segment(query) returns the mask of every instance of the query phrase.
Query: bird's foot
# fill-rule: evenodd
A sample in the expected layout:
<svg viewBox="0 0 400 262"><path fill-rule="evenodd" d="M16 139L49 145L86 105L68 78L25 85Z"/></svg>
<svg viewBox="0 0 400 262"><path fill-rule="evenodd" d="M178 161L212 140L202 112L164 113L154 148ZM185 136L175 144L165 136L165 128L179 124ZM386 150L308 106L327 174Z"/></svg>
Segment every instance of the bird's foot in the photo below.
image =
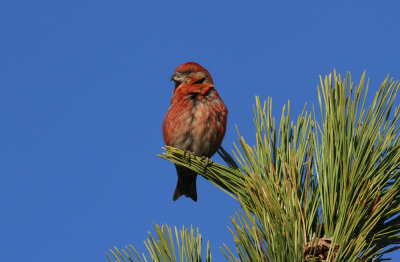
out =
<svg viewBox="0 0 400 262"><path fill-rule="evenodd" d="M184 158L187 154L188 160L189 163L192 157L193 155L194 157L194 153L188 150L185 150L184 153Z"/></svg>
<svg viewBox="0 0 400 262"><path fill-rule="evenodd" d="M210 166L213 162L213 160L205 156L202 156L201 160L206 162L206 166Z"/></svg>

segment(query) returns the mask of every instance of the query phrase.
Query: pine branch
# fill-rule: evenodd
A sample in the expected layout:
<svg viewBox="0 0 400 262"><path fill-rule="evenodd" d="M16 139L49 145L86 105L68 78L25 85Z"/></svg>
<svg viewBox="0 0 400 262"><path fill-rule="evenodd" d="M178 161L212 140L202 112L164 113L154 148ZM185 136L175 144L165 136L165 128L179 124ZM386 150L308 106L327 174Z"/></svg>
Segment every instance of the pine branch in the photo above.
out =
<svg viewBox="0 0 400 262"><path fill-rule="evenodd" d="M236 254L225 245L221 248L228 261L383 261L385 256L399 247L389 247L400 243L400 119L400 107L393 107L400 84L387 77L377 92L371 104L367 106L368 81L365 85L365 73L357 86L353 84L349 72L344 79L335 72L321 79L318 88L319 107L321 122L317 121L315 109L308 113L305 107L295 122L290 117L290 103L283 107L279 124L272 116L272 99L261 104L257 96L254 108L256 136L256 145L249 146L239 132L239 141L231 155L221 147L219 153L226 165L215 163L208 165L197 156L192 156L189 160L182 150L170 147L165 148L166 152L158 156L179 165L193 170L240 202L242 209L231 219L233 227L229 228L236 242ZM179 236L175 228L179 257L175 249L170 227L160 228L156 225L158 241L151 236L146 243L152 261L200 261L201 249L201 236L183 228ZM126 250L109 250L117 261L147 261L142 253L143 260L132 246ZM207 259L212 259L207 245Z"/></svg>
<svg viewBox="0 0 400 262"><path fill-rule="evenodd" d="M155 239L149 231L149 238L144 242L150 255L151 261L155 262L168 261L193 262L202 262L202 237L197 227L196 235L191 225L190 231L184 227L178 232L176 226L174 230L175 236L172 232L172 228L165 224L161 227L155 224L156 235ZM106 255L110 262L114 261L119 262L125 261L145 262L149 261L143 253L141 257L134 247L131 245L124 248L122 252L116 247L109 250L112 256ZM211 262L211 255L209 243L207 241L206 254L206 262Z"/></svg>

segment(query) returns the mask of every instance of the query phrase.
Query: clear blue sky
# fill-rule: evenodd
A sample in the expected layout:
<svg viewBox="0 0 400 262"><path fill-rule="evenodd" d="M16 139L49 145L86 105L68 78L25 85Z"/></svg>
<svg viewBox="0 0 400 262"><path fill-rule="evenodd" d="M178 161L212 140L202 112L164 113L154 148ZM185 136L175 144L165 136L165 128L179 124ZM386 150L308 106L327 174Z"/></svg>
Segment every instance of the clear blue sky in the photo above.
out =
<svg viewBox="0 0 400 262"><path fill-rule="evenodd" d="M198 182L198 203L185 198L172 203L172 196L176 183L175 169L172 164L157 157L163 145L161 124L169 105L173 86L169 79L174 69L183 62L194 61L209 69L219 92L229 109L228 127L223 146L230 151L237 138L235 123L249 142L254 141L252 106L255 95L273 98L274 115L279 118L282 106L290 99L292 108L292 117L296 118L305 103L317 103L318 75L330 73L334 69L343 74L349 69L357 82L365 68L371 81L371 92L389 74L400 81L400 26L399 17L400 3L396 1L225 1L50 1L3 1L0 5L0 172L1 178L0 261L106 261L105 252L114 246L135 245L138 250L145 251L143 243L148 231L153 231L153 222L179 226L192 224L199 227L204 239L210 239L214 261L225 261L219 248L224 242L232 247L233 240L226 226L231 224L229 219L239 208L238 204L202 178ZM400 260L400 251L391 256ZM222 162L218 156L213 161Z"/></svg>

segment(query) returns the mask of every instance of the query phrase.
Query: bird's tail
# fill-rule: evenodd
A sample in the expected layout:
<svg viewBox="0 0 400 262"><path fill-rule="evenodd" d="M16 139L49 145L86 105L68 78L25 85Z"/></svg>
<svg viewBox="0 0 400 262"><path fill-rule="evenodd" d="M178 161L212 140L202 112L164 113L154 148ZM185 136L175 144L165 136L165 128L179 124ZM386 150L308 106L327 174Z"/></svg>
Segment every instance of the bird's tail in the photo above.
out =
<svg viewBox="0 0 400 262"><path fill-rule="evenodd" d="M178 180L176 188L174 192L173 199L173 201L176 201L180 196L184 195L187 197L189 197L195 201L197 201L197 196L196 183L197 173L187 168L176 165L175 164L178 176Z"/></svg>

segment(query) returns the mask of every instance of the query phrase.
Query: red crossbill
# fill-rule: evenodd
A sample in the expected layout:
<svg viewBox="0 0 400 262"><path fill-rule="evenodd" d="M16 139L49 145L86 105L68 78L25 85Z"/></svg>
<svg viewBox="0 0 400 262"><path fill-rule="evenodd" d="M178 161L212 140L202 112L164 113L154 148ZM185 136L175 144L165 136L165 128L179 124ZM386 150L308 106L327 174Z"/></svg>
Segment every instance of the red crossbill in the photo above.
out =
<svg viewBox="0 0 400 262"><path fill-rule="evenodd" d="M188 62L178 66L170 79L175 82L175 86L170 106L164 120L162 127L164 140L166 145L185 150L189 155L193 154L197 156L205 157L207 160L216 153L221 144L225 134L227 119L227 108L216 90L210 74L207 70L198 64L193 62ZM176 188L173 197L174 202L183 194L197 202L197 196L196 183L197 173L187 168L176 165L178 180Z"/></svg>

